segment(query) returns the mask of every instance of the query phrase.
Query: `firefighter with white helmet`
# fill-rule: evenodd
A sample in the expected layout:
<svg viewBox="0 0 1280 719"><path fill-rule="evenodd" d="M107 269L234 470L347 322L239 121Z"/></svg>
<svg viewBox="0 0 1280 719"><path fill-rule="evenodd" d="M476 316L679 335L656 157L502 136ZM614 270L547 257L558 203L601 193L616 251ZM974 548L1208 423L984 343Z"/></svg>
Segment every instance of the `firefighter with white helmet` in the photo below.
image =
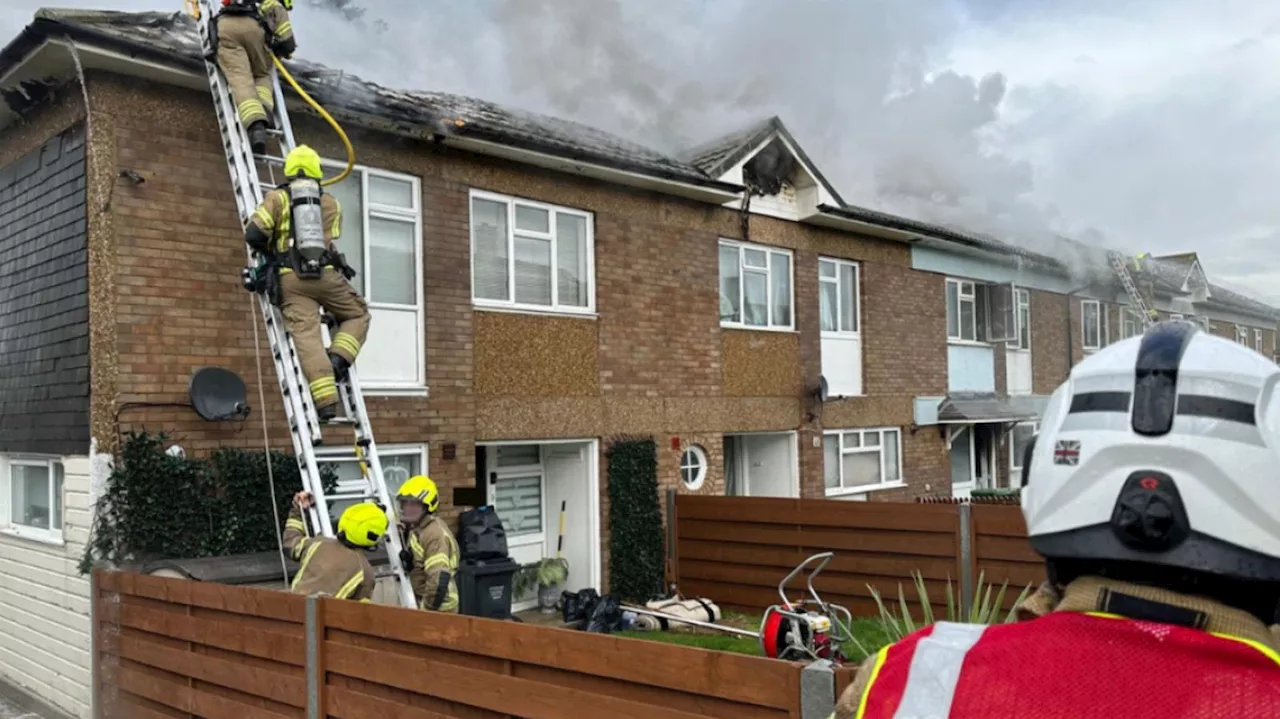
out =
<svg viewBox="0 0 1280 719"><path fill-rule="evenodd" d="M1042 416L1042 429L1026 452L1022 505L1032 546L1046 559L1049 581L1019 608L1020 623L987 626L941 622L922 629L868 658L838 703L835 718L886 719L893 717L1125 717L1131 719L1186 717L1280 717L1280 643L1272 627L1280 602L1280 367L1252 350L1205 333L1185 320L1155 323L1144 335L1113 344L1081 362L1052 396Z"/></svg>

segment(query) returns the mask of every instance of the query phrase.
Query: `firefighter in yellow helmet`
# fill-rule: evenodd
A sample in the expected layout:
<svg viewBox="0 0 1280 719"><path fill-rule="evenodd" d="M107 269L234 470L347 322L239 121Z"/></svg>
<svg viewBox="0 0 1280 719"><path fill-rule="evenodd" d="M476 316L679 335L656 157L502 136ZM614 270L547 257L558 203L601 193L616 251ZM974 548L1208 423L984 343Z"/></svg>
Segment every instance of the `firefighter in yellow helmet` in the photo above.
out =
<svg viewBox="0 0 1280 719"><path fill-rule="evenodd" d="M280 307L306 377L320 421L336 417L338 400L337 382L344 380L369 332L370 316L366 301L348 282L356 275L333 245L341 235L342 214L339 202L319 184L322 174L319 155L307 145L299 145L287 155L284 172L289 181L268 192L245 228L245 242L258 254L272 257L278 269L278 285L271 289L274 302ZM327 354L322 342L319 313L322 307L339 321Z"/></svg>
<svg viewBox="0 0 1280 719"><path fill-rule="evenodd" d="M342 599L353 599L369 602L375 589L376 575L364 552L375 548L388 529L389 521L386 512L375 504L367 502L349 506L339 517L335 539L307 536L302 511L313 504L311 495L305 491L295 494L293 506L286 522L283 543L291 558L301 565L291 585L291 592L306 595L320 592Z"/></svg>
<svg viewBox="0 0 1280 719"><path fill-rule="evenodd" d="M297 50L289 14L294 0L222 0L222 7L211 26L216 62L226 78L240 121L246 129L255 154L265 153L269 117L273 109L272 76L273 67L272 54L287 59Z"/></svg>
<svg viewBox="0 0 1280 719"><path fill-rule="evenodd" d="M460 554L456 539L444 520L435 515L439 505L439 492L434 482L426 476L419 475L406 480L398 490L399 518L408 536L402 559L409 572L410 581L420 609L455 613L459 610L456 577Z"/></svg>

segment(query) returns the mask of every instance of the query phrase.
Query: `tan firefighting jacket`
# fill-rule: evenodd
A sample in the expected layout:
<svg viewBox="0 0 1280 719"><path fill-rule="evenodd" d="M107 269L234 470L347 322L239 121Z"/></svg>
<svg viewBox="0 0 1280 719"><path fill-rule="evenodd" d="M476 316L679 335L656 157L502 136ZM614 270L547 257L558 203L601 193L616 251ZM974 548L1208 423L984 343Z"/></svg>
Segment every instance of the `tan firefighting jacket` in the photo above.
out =
<svg viewBox="0 0 1280 719"><path fill-rule="evenodd" d="M301 564L291 586L292 593L307 595L320 592L342 599L355 599L369 603L374 592L376 575L363 550L345 546L336 539L321 537L307 537L301 512L295 505L286 521L283 544L290 557Z"/></svg>
<svg viewBox="0 0 1280 719"><path fill-rule="evenodd" d="M1109 590L1206 614L1205 631L1227 634L1256 642L1273 650L1280 651L1280 625L1268 626L1249 613L1209 599L1181 594L1158 588L1087 576L1073 581L1061 590L1047 582L1015 609L1017 621L1028 621L1052 612L1064 611L1081 612L1107 611L1105 604ZM855 719L860 702L874 667L876 655L872 654L863 661L854 680L840 696L833 717L837 719Z"/></svg>
<svg viewBox="0 0 1280 719"><path fill-rule="evenodd" d="M291 218L290 197L286 189L276 188L269 191L251 217L250 222L272 238L273 251L282 256L289 251ZM334 242L340 237L342 222L342 213L340 203L332 194L326 192L321 194L321 207L326 246L332 250ZM290 271L285 267L281 267L281 272Z"/></svg>
<svg viewBox="0 0 1280 719"><path fill-rule="evenodd" d="M458 598L456 576L460 555L456 539L444 520L436 516L426 516L410 529L407 544L413 558L409 579L420 609L447 612L458 612Z"/></svg>

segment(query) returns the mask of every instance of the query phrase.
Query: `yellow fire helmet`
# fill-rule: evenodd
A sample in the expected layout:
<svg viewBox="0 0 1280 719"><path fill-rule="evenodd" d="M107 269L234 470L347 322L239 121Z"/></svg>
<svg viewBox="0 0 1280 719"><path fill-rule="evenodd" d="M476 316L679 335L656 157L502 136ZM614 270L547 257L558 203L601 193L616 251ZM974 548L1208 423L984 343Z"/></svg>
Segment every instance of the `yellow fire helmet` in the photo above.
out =
<svg viewBox="0 0 1280 719"><path fill-rule="evenodd" d="M316 180L322 179L322 172L320 158L317 152L306 144L297 146L289 152L285 159L284 173L286 177L294 177L301 174Z"/></svg>
<svg viewBox="0 0 1280 719"><path fill-rule="evenodd" d="M389 522L385 511L374 503L366 502L349 506L339 518L337 532L349 544L359 547L370 548L376 545L387 531Z"/></svg>
<svg viewBox="0 0 1280 719"><path fill-rule="evenodd" d="M397 500L404 500L411 499L423 502L428 512L434 513L439 506L439 493L436 485L427 475L417 475L405 481L400 487L397 494Z"/></svg>

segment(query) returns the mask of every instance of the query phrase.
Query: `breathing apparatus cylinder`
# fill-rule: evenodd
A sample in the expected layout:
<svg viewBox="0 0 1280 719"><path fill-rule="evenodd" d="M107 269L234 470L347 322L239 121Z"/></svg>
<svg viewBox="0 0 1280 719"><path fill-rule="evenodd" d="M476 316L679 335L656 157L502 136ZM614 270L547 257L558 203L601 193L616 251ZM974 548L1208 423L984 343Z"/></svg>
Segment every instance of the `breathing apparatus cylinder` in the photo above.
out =
<svg viewBox="0 0 1280 719"><path fill-rule="evenodd" d="M288 189L291 205L292 250L295 258L296 270L300 276L315 277L321 275L328 252L328 248L325 240L321 200L322 189L318 181L310 177L300 176L289 181Z"/></svg>

